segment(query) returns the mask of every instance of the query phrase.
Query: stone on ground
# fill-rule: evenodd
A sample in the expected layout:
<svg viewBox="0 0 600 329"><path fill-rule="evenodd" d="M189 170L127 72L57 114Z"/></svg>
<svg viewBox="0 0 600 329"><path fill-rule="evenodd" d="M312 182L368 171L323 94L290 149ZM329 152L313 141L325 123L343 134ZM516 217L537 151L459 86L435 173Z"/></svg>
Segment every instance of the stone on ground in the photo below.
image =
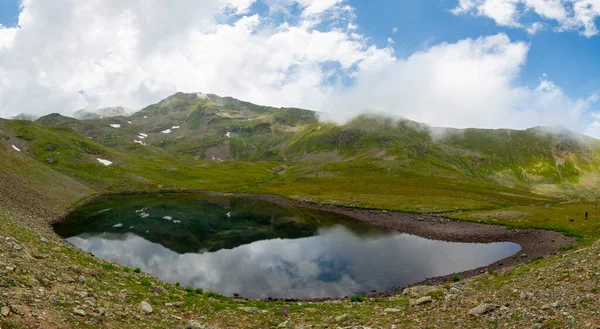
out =
<svg viewBox="0 0 600 329"><path fill-rule="evenodd" d="M138 309L139 313L146 315L152 313L153 311L153 310L150 304L144 301L143 301L139 304Z"/></svg>

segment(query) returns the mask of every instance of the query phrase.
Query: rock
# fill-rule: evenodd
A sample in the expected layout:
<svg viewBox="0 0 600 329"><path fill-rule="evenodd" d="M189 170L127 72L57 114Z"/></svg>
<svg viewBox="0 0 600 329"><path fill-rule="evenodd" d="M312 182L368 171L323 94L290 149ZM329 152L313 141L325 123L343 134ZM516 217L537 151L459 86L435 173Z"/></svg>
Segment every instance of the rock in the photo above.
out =
<svg viewBox="0 0 600 329"><path fill-rule="evenodd" d="M413 299L409 300L409 305L411 306L420 305L432 302L432 297L430 296L425 296L417 299Z"/></svg>
<svg viewBox="0 0 600 329"><path fill-rule="evenodd" d="M31 287L36 287L39 283L40 282L36 279L32 277L28 279L27 278L26 285L26 286Z"/></svg>
<svg viewBox="0 0 600 329"><path fill-rule="evenodd" d="M335 320L338 323L347 323L352 321L354 319L348 314L343 314L341 315L336 317Z"/></svg>
<svg viewBox="0 0 600 329"><path fill-rule="evenodd" d="M260 312L259 311L259 309L255 307L239 307L238 309L246 313L252 314Z"/></svg>
<svg viewBox="0 0 600 329"><path fill-rule="evenodd" d="M458 297L454 294L447 294L444 299L447 302L449 302L456 299Z"/></svg>
<svg viewBox="0 0 600 329"><path fill-rule="evenodd" d="M14 313L18 315L24 315L24 311L22 307L23 306L17 305L10 305L10 310Z"/></svg>
<svg viewBox="0 0 600 329"><path fill-rule="evenodd" d="M455 287L451 287L449 291L451 294L458 295L462 293L462 291Z"/></svg>
<svg viewBox="0 0 600 329"><path fill-rule="evenodd" d="M215 328L205 325L204 325L199 322L195 320L191 320L185 325L184 329L213 329Z"/></svg>
<svg viewBox="0 0 600 329"><path fill-rule="evenodd" d="M7 306L2 306L4 307L0 308L0 313L3 317L7 317L8 316L10 312L10 308Z"/></svg>
<svg viewBox="0 0 600 329"><path fill-rule="evenodd" d="M13 249L19 251L23 249L22 246L18 245L20 244L14 243L13 245Z"/></svg>
<svg viewBox="0 0 600 329"><path fill-rule="evenodd" d="M547 310L551 308L551 305L549 304L544 304L541 308L541 310Z"/></svg>
<svg viewBox="0 0 600 329"><path fill-rule="evenodd" d="M78 292L80 291L75 291L74 294L82 298L88 297L88 292L84 291Z"/></svg>
<svg viewBox="0 0 600 329"><path fill-rule="evenodd" d="M534 324L531 328L532 329L542 329L543 327L543 325L539 323Z"/></svg>
<svg viewBox="0 0 600 329"><path fill-rule="evenodd" d="M496 309L498 305L483 303L477 306L469 311L468 314L472 316L476 316L477 317L490 312Z"/></svg>
<svg viewBox="0 0 600 329"><path fill-rule="evenodd" d="M525 291L522 291L520 295L521 300L522 299L526 299L529 300L533 299L534 295L533 293Z"/></svg>
<svg viewBox="0 0 600 329"><path fill-rule="evenodd" d="M34 253L33 256L34 258L39 259L46 259L50 257L48 254L40 253Z"/></svg>
<svg viewBox="0 0 600 329"><path fill-rule="evenodd" d="M555 302L550 305L553 308L562 308L567 306L567 303L565 301L561 300L556 302Z"/></svg>
<svg viewBox="0 0 600 329"><path fill-rule="evenodd" d="M73 308L72 313L79 316L86 316L86 314L84 310L77 308Z"/></svg>
<svg viewBox="0 0 600 329"><path fill-rule="evenodd" d="M286 320L288 321L285 321L281 323L276 327L278 328L294 328L294 323L292 321Z"/></svg>
<svg viewBox="0 0 600 329"><path fill-rule="evenodd" d="M63 274L63 280L68 283L72 283L76 281L75 280L74 278L70 276L65 274L64 276Z"/></svg>
<svg viewBox="0 0 600 329"><path fill-rule="evenodd" d="M153 312L153 310L150 304L145 301L142 301L138 306L138 312L145 315L149 314Z"/></svg>
<svg viewBox="0 0 600 329"><path fill-rule="evenodd" d="M45 238L41 238L40 241L44 243L48 243L49 241L49 240Z"/></svg>
<svg viewBox="0 0 600 329"><path fill-rule="evenodd" d="M413 298L420 298L426 296L437 297L438 295L441 299L441 297L444 293L443 290L437 287L433 286L416 286L404 289L403 294L406 294Z"/></svg>
<svg viewBox="0 0 600 329"><path fill-rule="evenodd" d="M394 308L386 308L384 311L384 313L400 313L401 311L400 309Z"/></svg>

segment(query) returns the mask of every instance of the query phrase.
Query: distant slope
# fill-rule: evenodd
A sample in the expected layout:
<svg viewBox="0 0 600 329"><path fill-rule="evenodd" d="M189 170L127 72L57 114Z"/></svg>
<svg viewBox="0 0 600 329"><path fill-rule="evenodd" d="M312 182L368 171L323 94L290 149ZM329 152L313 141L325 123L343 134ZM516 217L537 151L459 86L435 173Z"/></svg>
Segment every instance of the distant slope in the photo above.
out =
<svg viewBox="0 0 600 329"><path fill-rule="evenodd" d="M590 197L599 194L595 187L600 185L600 141L564 130L538 127L526 130L454 129L439 129L407 120L400 121L363 115L342 126L320 122L316 113L308 110L261 106L231 98L213 95L177 93L130 116L87 120L78 120L54 114L40 118L36 122L44 125L67 127L106 147L138 155L151 154L162 154L192 161L274 161L290 163L323 163L350 162L396 168L404 171L468 177L508 187L549 195L577 196Z"/></svg>

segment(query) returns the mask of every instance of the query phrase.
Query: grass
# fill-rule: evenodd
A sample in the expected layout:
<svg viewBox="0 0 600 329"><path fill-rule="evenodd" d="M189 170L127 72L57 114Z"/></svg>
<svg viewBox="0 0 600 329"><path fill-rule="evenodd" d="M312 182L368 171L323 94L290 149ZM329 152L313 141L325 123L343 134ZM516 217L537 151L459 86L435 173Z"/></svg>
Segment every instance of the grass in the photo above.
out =
<svg viewBox="0 0 600 329"><path fill-rule="evenodd" d="M460 213L448 214L450 218L466 221L480 222L507 226L513 228L523 228L546 229L561 232L568 236L576 237L579 243L586 243L600 239L600 210L596 209L594 203L590 202L569 202L565 203L549 204L541 206L537 205L519 206L512 206L506 207L500 210L482 211L468 211ZM505 213L518 214L518 216L506 218ZM589 214L589 219L585 219L584 215L587 210Z"/></svg>

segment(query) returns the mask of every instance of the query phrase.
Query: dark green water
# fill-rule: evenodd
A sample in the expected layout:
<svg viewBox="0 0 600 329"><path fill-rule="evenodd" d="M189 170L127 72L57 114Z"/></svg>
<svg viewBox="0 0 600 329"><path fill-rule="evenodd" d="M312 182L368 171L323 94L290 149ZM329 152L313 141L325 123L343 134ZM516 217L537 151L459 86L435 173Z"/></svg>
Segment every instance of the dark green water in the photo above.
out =
<svg viewBox="0 0 600 329"><path fill-rule="evenodd" d="M236 294L249 298L313 298L350 296L375 290L380 292L417 282L429 277L440 276L484 266L513 255L522 249L515 243L472 244L436 241L375 227L334 214L289 206L282 206L252 198L214 196L203 194L152 194L103 197L77 210L55 227L55 231L76 246L101 258L134 268L136 267L165 281L216 292L229 296Z"/></svg>

